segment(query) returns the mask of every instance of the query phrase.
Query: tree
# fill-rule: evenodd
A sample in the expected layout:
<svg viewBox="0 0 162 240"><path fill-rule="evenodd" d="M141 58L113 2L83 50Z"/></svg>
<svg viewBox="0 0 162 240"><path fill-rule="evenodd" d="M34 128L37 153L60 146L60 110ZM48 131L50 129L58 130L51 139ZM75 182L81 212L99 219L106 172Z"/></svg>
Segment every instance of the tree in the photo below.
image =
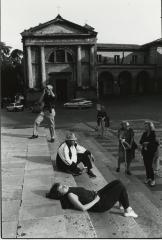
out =
<svg viewBox="0 0 162 240"><path fill-rule="evenodd" d="M13 63L13 65L17 65L22 64L23 55L23 51L22 51L18 49L14 49L11 53L10 56L11 60Z"/></svg>
<svg viewBox="0 0 162 240"><path fill-rule="evenodd" d="M18 91L19 92L22 94L24 93L24 85L23 66L23 53L21 50L17 49L14 49L11 53L11 47L6 45L4 42L0 42L0 50L1 70L1 86L2 96L5 97L14 97Z"/></svg>

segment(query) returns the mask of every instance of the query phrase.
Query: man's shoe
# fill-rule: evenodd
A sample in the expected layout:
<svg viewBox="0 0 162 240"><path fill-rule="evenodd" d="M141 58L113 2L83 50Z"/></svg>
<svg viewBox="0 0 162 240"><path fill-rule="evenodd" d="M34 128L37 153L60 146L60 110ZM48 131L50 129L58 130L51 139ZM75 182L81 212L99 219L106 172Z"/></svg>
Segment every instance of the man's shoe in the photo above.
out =
<svg viewBox="0 0 162 240"><path fill-rule="evenodd" d="M56 140L54 138L51 138L50 142L52 143Z"/></svg>
<svg viewBox="0 0 162 240"><path fill-rule="evenodd" d="M155 186L156 182L155 184L155 180L151 180L150 182L150 186Z"/></svg>
<svg viewBox="0 0 162 240"><path fill-rule="evenodd" d="M82 174L82 172L77 172L79 173L75 172L77 173L72 173L73 176L78 176Z"/></svg>
<svg viewBox="0 0 162 240"><path fill-rule="evenodd" d="M132 173L128 170L129 171L126 171L127 176L128 175L132 175Z"/></svg>
<svg viewBox="0 0 162 240"><path fill-rule="evenodd" d="M82 170L75 170L77 171L73 171L72 175L74 176L78 176L82 174Z"/></svg>
<svg viewBox="0 0 162 240"><path fill-rule="evenodd" d="M28 139L34 139L38 138L38 135L33 135Z"/></svg>
<svg viewBox="0 0 162 240"><path fill-rule="evenodd" d="M95 178L96 178L96 175L91 171L93 170L90 170L86 173L90 176L88 177Z"/></svg>
<svg viewBox="0 0 162 240"><path fill-rule="evenodd" d="M146 178L144 181L145 184L147 184L152 180L150 178Z"/></svg>
<svg viewBox="0 0 162 240"><path fill-rule="evenodd" d="M120 172L120 168L118 168L117 167L116 172Z"/></svg>

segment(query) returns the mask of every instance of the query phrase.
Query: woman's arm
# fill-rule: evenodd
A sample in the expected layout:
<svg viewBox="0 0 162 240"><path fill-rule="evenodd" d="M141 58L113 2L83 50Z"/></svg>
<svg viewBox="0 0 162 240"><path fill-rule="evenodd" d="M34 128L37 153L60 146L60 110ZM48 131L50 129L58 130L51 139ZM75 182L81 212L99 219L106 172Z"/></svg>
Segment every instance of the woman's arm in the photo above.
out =
<svg viewBox="0 0 162 240"><path fill-rule="evenodd" d="M145 140L144 141L145 137L145 133L143 133L140 139L139 143L142 145Z"/></svg>
<svg viewBox="0 0 162 240"><path fill-rule="evenodd" d="M93 200L89 203L84 205L79 201L78 196L72 193L69 193L68 196L69 201L72 203L75 208L80 210L85 211L89 209L97 203L100 199L101 198L97 195L94 200Z"/></svg>

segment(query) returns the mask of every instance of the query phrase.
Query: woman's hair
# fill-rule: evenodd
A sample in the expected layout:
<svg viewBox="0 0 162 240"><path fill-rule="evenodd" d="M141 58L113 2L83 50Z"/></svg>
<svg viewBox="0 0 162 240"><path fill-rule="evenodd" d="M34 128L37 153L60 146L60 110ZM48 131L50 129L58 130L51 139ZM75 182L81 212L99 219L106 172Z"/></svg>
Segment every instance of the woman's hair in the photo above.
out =
<svg viewBox="0 0 162 240"><path fill-rule="evenodd" d="M122 124L125 126L129 126L130 125L128 121L124 120L126 121L122 121Z"/></svg>
<svg viewBox="0 0 162 240"><path fill-rule="evenodd" d="M130 126L129 122L127 121L122 121L120 124L120 128L122 128L122 129L126 126Z"/></svg>
<svg viewBox="0 0 162 240"><path fill-rule="evenodd" d="M61 194L58 190L58 188L60 185L60 183L55 183L51 188L49 192L49 193L46 194L46 196L47 198L59 200L60 199L62 195Z"/></svg>
<svg viewBox="0 0 162 240"><path fill-rule="evenodd" d="M154 122L149 121L145 121L144 125L148 125L151 131L155 131L155 127L153 123Z"/></svg>

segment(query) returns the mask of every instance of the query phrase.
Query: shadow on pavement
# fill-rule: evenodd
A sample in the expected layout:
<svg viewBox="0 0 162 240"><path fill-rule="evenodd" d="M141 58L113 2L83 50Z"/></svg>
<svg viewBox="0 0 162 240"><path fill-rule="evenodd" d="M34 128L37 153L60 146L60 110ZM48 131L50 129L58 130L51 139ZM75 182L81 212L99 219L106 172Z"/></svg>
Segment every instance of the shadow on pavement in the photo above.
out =
<svg viewBox="0 0 162 240"><path fill-rule="evenodd" d="M27 139L25 138L29 138L29 135L18 134L6 133L2 133L3 136L14 137L23 138Z"/></svg>
<svg viewBox="0 0 162 240"><path fill-rule="evenodd" d="M41 189L37 190L33 190L32 192L40 196L42 196L46 198L46 194L48 191L44 189L40 190Z"/></svg>
<svg viewBox="0 0 162 240"><path fill-rule="evenodd" d="M12 156L15 158L21 158L22 159L23 158L27 160L28 161L29 161L40 164L46 164L51 165L51 160L49 156L30 156L26 157L22 156Z"/></svg>

